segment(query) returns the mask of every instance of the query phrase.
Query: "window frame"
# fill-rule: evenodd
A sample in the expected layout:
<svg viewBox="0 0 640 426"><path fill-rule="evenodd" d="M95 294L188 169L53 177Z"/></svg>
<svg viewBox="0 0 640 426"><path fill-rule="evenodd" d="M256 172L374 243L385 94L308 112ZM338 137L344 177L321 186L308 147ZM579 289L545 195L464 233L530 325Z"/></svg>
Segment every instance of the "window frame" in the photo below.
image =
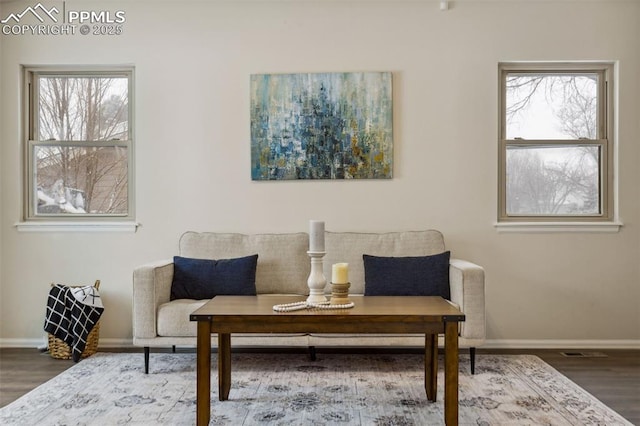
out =
<svg viewBox="0 0 640 426"><path fill-rule="evenodd" d="M133 224L135 219L134 150L134 66L22 66L23 84L23 167L24 171L23 184L23 221L22 226L27 230L32 230L28 225L51 225L52 230L60 230L60 226L87 225L90 230L106 225L105 229L124 230L135 229L137 225ZM37 165L34 152L39 147L45 146L84 147L83 146L125 148L127 153L127 212L119 214L99 213L37 213L36 208L37 199L36 178ZM38 118L39 98L39 84L37 80L41 77L110 77L127 78L128 127L126 140L103 140L87 141L77 140L65 141L40 139Z"/></svg>
<svg viewBox="0 0 640 426"><path fill-rule="evenodd" d="M613 90L614 64L606 62L584 62L566 63L544 62L499 62L498 71L499 97L498 114L499 125L498 130L498 225L552 225L556 227L571 224L588 224L613 222L615 218L614 177L614 123ZM507 214L507 181L506 177L507 165L507 151L509 147L540 147L583 146L600 146L599 179L599 213L590 215L551 214L545 215ZM506 86L507 76L511 74L522 74L577 75L586 74L598 74L598 108L597 115L598 125L596 139L507 139L506 94Z"/></svg>

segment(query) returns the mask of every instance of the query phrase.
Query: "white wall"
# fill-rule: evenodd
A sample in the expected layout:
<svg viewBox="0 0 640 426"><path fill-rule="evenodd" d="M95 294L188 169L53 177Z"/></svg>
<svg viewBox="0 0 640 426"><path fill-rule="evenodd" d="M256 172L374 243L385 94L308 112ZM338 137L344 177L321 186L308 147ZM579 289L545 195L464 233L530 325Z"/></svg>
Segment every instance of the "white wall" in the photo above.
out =
<svg viewBox="0 0 640 426"><path fill-rule="evenodd" d="M186 230L257 232L306 232L309 219L324 219L330 231L385 231L436 228L443 232L453 255L485 266L488 336L494 345L569 343L577 339L591 345L638 345L640 338L640 119L640 1L453 1L449 11L441 12L436 1L115 1L67 2L67 7L127 11L123 36L1 36L0 180L1 184L0 343L17 344L41 338L49 282L88 283L99 277L106 307L101 330L102 343L130 342L132 270L136 265L176 255L178 237ZM503 234L494 229L497 200L497 62L508 60L619 60L619 213L624 225L618 233ZM21 219L21 165L19 64L134 64L136 68L136 107L135 146L137 218L142 225L136 233L19 233L14 225ZM257 73L328 72L333 71L393 71L395 178L387 181L321 181L257 182L250 181L249 74ZM24 9L30 2L1 3L1 16Z"/></svg>

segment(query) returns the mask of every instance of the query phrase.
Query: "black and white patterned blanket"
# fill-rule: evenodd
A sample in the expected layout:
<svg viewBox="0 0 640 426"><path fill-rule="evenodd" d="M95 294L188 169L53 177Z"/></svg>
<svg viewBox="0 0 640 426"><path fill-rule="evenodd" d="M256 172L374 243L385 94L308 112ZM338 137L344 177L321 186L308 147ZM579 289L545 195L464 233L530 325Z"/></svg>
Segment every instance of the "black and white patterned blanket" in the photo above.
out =
<svg viewBox="0 0 640 426"><path fill-rule="evenodd" d="M72 358L76 363L81 359L81 355L85 348L89 334L100 318L104 310L98 290L95 286L71 287L55 283L51 288L48 297L44 330L65 342L72 349Z"/></svg>

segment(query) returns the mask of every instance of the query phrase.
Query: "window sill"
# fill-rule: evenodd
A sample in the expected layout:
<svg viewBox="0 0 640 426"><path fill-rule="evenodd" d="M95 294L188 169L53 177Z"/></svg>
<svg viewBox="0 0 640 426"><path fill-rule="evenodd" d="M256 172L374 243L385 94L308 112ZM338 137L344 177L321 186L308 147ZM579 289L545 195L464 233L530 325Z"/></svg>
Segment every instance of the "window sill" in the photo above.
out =
<svg viewBox="0 0 640 426"><path fill-rule="evenodd" d="M617 233L622 225L622 222L616 221L614 222L499 222L494 224L498 232L503 233L568 233L572 232L595 233Z"/></svg>
<svg viewBox="0 0 640 426"><path fill-rule="evenodd" d="M20 222L15 225L19 232L128 232L135 233L140 224L136 222L80 222L34 221L32 222Z"/></svg>

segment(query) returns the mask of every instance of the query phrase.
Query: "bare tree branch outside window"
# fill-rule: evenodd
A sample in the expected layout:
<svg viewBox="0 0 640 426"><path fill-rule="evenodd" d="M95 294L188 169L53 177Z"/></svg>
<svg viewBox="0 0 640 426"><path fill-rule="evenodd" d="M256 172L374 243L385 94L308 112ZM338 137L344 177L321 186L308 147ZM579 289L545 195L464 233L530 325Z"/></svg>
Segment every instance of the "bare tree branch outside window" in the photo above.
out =
<svg viewBox="0 0 640 426"><path fill-rule="evenodd" d="M37 119L37 140L45 142L37 145L34 154L36 166L37 212L46 214L67 213L109 214L126 215L128 210L128 146L114 142L129 140L129 110L128 77L78 76L40 76L38 80Z"/></svg>
<svg viewBox="0 0 640 426"><path fill-rule="evenodd" d="M580 142L597 139L598 113L598 74L543 74L513 73L506 77L506 102L505 109L506 139L516 141L536 141L529 143L517 143L508 145L506 155L506 212L511 215L595 215L600 213L600 147Z"/></svg>

